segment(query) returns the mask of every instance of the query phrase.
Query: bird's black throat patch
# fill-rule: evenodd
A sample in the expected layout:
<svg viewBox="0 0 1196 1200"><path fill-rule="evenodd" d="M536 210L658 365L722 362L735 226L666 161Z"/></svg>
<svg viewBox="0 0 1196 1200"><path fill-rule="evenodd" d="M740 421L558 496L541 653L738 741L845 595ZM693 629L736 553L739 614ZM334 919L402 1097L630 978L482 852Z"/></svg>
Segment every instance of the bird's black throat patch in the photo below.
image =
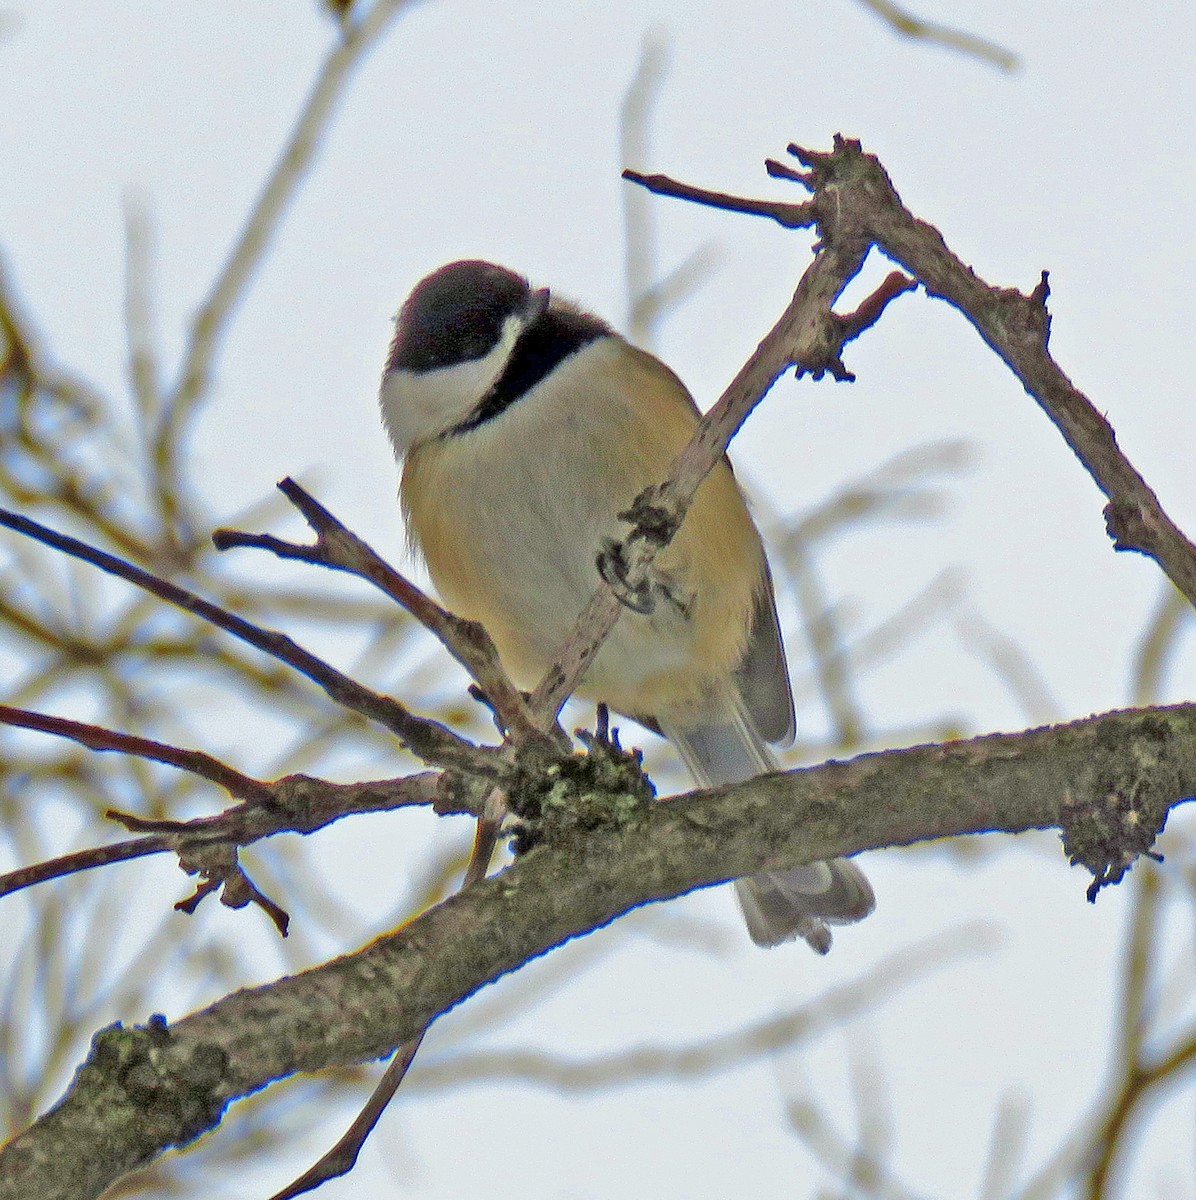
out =
<svg viewBox="0 0 1196 1200"><path fill-rule="evenodd" d="M467 432L496 417L528 393L561 363L592 342L613 334L609 326L595 316L574 310L553 308L546 311L520 335L502 373L466 420L453 427L445 436L451 436Z"/></svg>

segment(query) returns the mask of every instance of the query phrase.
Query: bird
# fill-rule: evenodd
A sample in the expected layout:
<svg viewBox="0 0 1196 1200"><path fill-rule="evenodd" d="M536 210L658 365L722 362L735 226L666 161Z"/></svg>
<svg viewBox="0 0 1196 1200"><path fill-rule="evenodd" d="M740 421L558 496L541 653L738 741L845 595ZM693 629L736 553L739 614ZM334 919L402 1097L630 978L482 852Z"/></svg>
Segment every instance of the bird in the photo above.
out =
<svg viewBox="0 0 1196 1200"><path fill-rule="evenodd" d="M620 532L620 516L646 487L660 483L700 422L700 410L677 375L657 357L633 345L597 316L505 267L477 259L440 266L415 286L397 314L378 396L384 424L402 465L399 494L410 544L422 556L437 592L452 612L483 623L511 680L531 689L554 660L600 580L595 560ZM748 505L725 456L702 482L673 540L657 556L652 573L659 599L647 613L625 609L577 689L578 696L600 702L666 736L699 787L733 784L780 767L768 744L789 744L795 735L794 707L769 565ZM751 940L768 947L801 937L819 954L830 950L830 924L858 922L875 907L873 888L855 863L840 858L735 881Z"/></svg>

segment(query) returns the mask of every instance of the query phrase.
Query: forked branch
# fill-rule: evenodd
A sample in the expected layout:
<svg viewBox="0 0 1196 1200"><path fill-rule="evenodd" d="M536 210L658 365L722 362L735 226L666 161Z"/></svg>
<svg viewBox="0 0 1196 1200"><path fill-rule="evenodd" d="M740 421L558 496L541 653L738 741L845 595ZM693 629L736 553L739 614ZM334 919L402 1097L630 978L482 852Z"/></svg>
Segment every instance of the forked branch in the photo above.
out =
<svg viewBox="0 0 1196 1200"><path fill-rule="evenodd" d="M918 281L931 295L945 300L962 313L1044 410L1107 499L1105 518L1116 550L1135 550L1152 558L1192 604L1196 604L1196 548L1165 513L1154 492L1121 451L1111 425L1093 403L1075 387L1050 354L1047 273L1029 293L989 285L948 248L939 231L907 210L877 158L863 152L858 142L837 136L831 153L816 153L791 144L789 151L805 170L770 160L767 164L770 175L801 184L812 192L812 199L799 204L745 199L685 185L662 176L625 172L626 177L658 193L732 211L768 217L788 228L817 226L826 246L846 239L877 247Z"/></svg>

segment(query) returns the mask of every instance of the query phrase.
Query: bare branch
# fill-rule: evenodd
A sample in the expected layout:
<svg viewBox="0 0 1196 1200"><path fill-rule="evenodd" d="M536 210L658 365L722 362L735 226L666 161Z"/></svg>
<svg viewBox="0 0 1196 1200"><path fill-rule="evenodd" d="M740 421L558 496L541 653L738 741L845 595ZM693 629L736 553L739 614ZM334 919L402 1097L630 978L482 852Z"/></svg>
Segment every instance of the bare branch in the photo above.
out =
<svg viewBox="0 0 1196 1200"><path fill-rule="evenodd" d="M1122 1089L1113 1099L1096 1139L1093 1162L1086 1181L1085 1195L1090 1200L1103 1200L1112 1193L1110 1177L1118 1153L1123 1145L1123 1136L1132 1118L1140 1113L1145 1101L1162 1085L1172 1081L1185 1068L1196 1061L1196 1032L1190 1032L1171 1051L1155 1060L1143 1062L1124 1082Z"/></svg>
<svg viewBox="0 0 1196 1200"><path fill-rule="evenodd" d="M939 24L916 16L889 0L859 0L864 6L870 9L900 35L916 40L931 42L976 58L1006 72L1013 72L1019 67L1018 55L996 43L966 31Z"/></svg>
<svg viewBox="0 0 1196 1200"><path fill-rule="evenodd" d="M315 1189L331 1179L343 1176L353 1169L362 1148L403 1081L422 1043L427 1027L397 1049L367 1101L337 1143L307 1170L280 1191L271 1196L269 1200L288 1200Z"/></svg>
<svg viewBox="0 0 1196 1200"><path fill-rule="evenodd" d="M1196 548L1167 516L1151 488L1119 449L1111 424L1065 375L1048 351L1050 318L1046 306L1049 290L1045 273L1030 294L989 286L948 248L940 232L905 209L878 159L863 153L859 143L837 135L832 153L813 152L791 144L789 151L807 168L803 173L771 160L766 164L770 174L800 183L814 191L813 199L804 206L749 200L691 188L659 176L625 175L655 191L735 211L767 216L791 226L817 223L824 238L861 239L876 246L923 284L929 294L945 300L959 310L1038 402L1109 501L1104 513L1115 549L1138 551L1152 557L1192 604L1196 604Z"/></svg>
<svg viewBox="0 0 1196 1200"><path fill-rule="evenodd" d="M121 733L95 725L0 705L0 724L30 729L70 739L95 751L113 751L159 762L187 771L217 784L237 799L273 803L273 794L269 785L238 772L219 760L201 751L187 750L149 739Z"/></svg>
<svg viewBox="0 0 1196 1200"><path fill-rule="evenodd" d="M828 235L800 280L790 304L700 423L692 439L672 465L666 479L637 498L630 512L619 515L635 526L623 543L607 550L599 564L603 579L555 662L532 695L532 711L540 718L554 717L578 683L619 616L622 605L640 593L651 595L647 580L652 559L673 537L703 479L719 460L748 414L791 365L818 378L828 371L837 379L850 378L839 357L847 331L831 306L858 271L867 252L867 244L851 233L841 239Z"/></svg>
<svg viewBox="0 0 1196 1200"><path fill-rule="evenodd" d="M281 556L347 572L373 584L426 627L475 680L504 730L517 741L545 742L544 734L534 721L524 695L513 685L500 664L494 644L481 624L458 617L439 605L380 557L369 545L343 525L295 481L287 477L277 486L299 510L318 537L314 545L298 545L271 536L221 529L213 533L213 542L219 551L235 547L257 547ZM568 739L558 730L559 737L549 742L551 749L568 751Z"/></svg>
<svg viewBox="0 0 1196 1200"><path fill-rule="evenodd" d="M220 628L281 661L315 682L337 703L373 719L396 735L409 749L430 764L461 769L481 775L495 775L501 768L494 752L476 747L438 722L416 716L392 698L370 690L307 651L285 635L262 628L162 578L117 557L5 509L0 509L0 526L4 526L120 578Z"/></svg>
<svg viewBox="0 0 1196 1200"><path fill-rule="evenodd" d="M996 628L974 609L968 609L956 617L955 626L965 649L987 663L1019 703L1025 720L1046 721L1056 719L1061 710L1041 672L1023 648L1013 639Z"/></svg>
<svg viewBox="0 0 1196 1200"><path fill-rule="evenodd" d="M862 1174L870 1185L863 1193L853 1188L849 1194L853 1196L862 1195L880 1200L925 1200L925 1195L910 1190L881 1162L868 1155L862 1146L853 1145L843 1137L817 1107L809 1101L793 1100L787 1105L787 1116L791 1127L811 1152L836 1176L857 1182Z"/></svg>
<svg viewBox="0 0 1196 1200"><path fill-rule="evenodd" d="M1178 648L1181 633L1188 627L1192 617L1192 607L1168 580L1163 586L1154 615L1147 624L1137 645L1131 675L1131 697L1134 703L1144 705L1155 703L1161 698L1163 681Z"/></svg>
<svg viewBox="0 0 1196 1200"><path fill-rule="evenodd" d="M301 181L311 165L352 74L410 0L375 0L356 22L346 14L342 39L333 47L317 75L310 94L234 246L194 320L177 384L167 397L156 439L159 467L169 480L176 472L181 431L199 400L208 390L213 360L229 321Z"/></svg>
<svg viewBox="0 0 1196 1200"><path fill-rule="evenodd" d="M0 898L46 881L102 866L163 852L176 852L182 859L199 847L243 846L279 833L311 834L350 814L391 811L405 807L434 807L439 815L477 815L468 798L445 787L445 776L431 772L394 779L343 784L296 774L268 783L249 781L265 792L266 803L239 804L216 815L184 821L143 818L109 809L109 818L151 836L76 852L0 875Z"/></svg>
<svg viewBox="0 0 1196 1200"><path fill-rule="evenodd" d="M561 831L497 876L482 880L358 952L265 986L240 991L170 1026L155 1020L145 1029L110 1028L97 1035L89 1061L60 1102L0 1153L0 1178L12 1180L18 1194L51 1197L69 1185L75 1195L95 1195L116 1178L171 1145L189 1141L217 1123L227 1103L287 1074L375 1058L416 1037L434 1017L496 978L576 935L592 930L643 904L711 883L867 849L986 830L1014 831L1062 826L1073 853L1104 815L1133 815L1124 826L1159 825L1171 806L1196 792L1196 705L1112 714L1057 727L866 756L637 807L634 817L580 833ZM1182 1044L1155 1065L1152 1080L1196 1057L1196 1041ZM1136 809L1110 808L1110 785L1133 794ZM150 1133L144 1107L152 1100L155 1116Z"/></svg>
<svg viewBox="0 0 1196 1200"><path fill-rule="evenodd" d="M846 345L877 323L890 303L904 293L916 290L918 283L900 272L891 272L879 286L851 313L838 317L843 331L842 345Z"/></svg>
<svg viewBox="0 0 1196 1200"><path fill-rule="evenodd" d="M770 200L756 200L686 184L659 173L647 174L631 169L625 169L621 176L626 180L640 185L654 193L728 211L767 217L789 229L813 227L818 219L812 202L794 204Z"/></svg>
<svg viewBox="0 0 1196 1200"><path fill-rule="evenodd" d="M926 444L902 451L868 472L845 484L792 524L781 528L774 536L782 561L792 541L802 544L833 538L880 520L923 519L940 514L945 504L941 492L932 482L933 474L960 473L968 463L968 445L962 441L952 440Z"/></svg>
<svg viewBox="0 0 1196 1200"><path fill-rule="evenodd" d="M1133 906L1126 938L1126 952L1123 958L1120 1001L1113 1068L1123 1078L1137 1071L1141 1060L1150 1022L1150 1003L1157 948L1157 927L1160 917L1161 886L1157 871L1147 867L1136 880L1132 890Z"/></svg>
<svg viewBox="0 0 1196 1200"><path fill-rule="evenodd" d="M809 646L814 675L822 701L832 724L832 737L847 753L859 749L866 732L864 715L855 697L845 634L835 608L828 600L812 557L803 541L794 538L789 541L786 563L801 615L801 625Z"/></svg>
<svg viewBox="0 0 1196 1200"><path fill-rule="evenodd" d="M313 545L297 545L272 536L218 529L212 539L218 550L252 546L288 558L342 570L371 582L423 624L470 674L503 730L518 746L538 745L555 753L568 752L569 741L552 716L537 720L522 693L510 682L487 631L478 623L457 617L431 599L386 562L370 546L344 526L296 482L288 477L277 486L299 510L318 538ZM361 1110L335 1145L271 1200L289 1200L351 1170L365 1142L401 1084L423 1040L423 1031L399 1048ZM460 887L465 889L484 877L492 858L506 808L505 795L497 787L490 792L478 821L471 857Z"/></svg>
<svg viewBox="0 0 1196 1200"><path fill-rule="evenodd" d="M1029 1125L1029 1105L1023 1097L1011 1096L1002 1099L997 1109L993 1124L988 1153L978 1193L978 1200L1006 1200L1015 1193L1014 1182L1017 1177L1028 1139Z"/></svg>
<svg viewBox="0 0 1196 1200"><path fill-rule="evenodd" d="M651 206L632 189L623 189L624 275L628 306L627 334L637 344L649 344L657 308L648 297L656 282L656 239ZM663 83L668 63L667 43L660 31L650 31L644 38L635 74L625 92L620 112L620 157L623 162L641 162L646 158L650 120Z"/></svg>
<svg viewBox="0 0 1196 1200"><path fill-rule="evenodd" d="M0 875L0 898L35 885L71 875L82 871L168 851L172 848L171 838L151 837L125 841L62 856Z"/></svg>
<svg viewBox="0 0 1196 1200"><path fill-rule="evenodd" d="M160 370L155 342L152 287L154 260L150 222L141 197L128 196L125 202L125 291L124 298L129 377L134 398L138 406L142 429L150 429L155 422L161 407Z"/></svg>

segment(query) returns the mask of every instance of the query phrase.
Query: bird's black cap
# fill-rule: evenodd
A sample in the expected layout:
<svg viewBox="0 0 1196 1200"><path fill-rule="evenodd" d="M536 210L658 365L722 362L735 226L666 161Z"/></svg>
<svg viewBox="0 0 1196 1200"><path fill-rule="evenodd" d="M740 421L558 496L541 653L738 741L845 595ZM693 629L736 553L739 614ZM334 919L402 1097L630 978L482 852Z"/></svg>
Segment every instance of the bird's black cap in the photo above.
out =
<svg viewBox="0 0 1196 1200"><path fill-rule="evenodd" d="M401 308L386 368L422 372L482 358L497 345L506 319L536 306L527 279L503 267L481 260L464 260L445 265L420 282Z"/></svg>

